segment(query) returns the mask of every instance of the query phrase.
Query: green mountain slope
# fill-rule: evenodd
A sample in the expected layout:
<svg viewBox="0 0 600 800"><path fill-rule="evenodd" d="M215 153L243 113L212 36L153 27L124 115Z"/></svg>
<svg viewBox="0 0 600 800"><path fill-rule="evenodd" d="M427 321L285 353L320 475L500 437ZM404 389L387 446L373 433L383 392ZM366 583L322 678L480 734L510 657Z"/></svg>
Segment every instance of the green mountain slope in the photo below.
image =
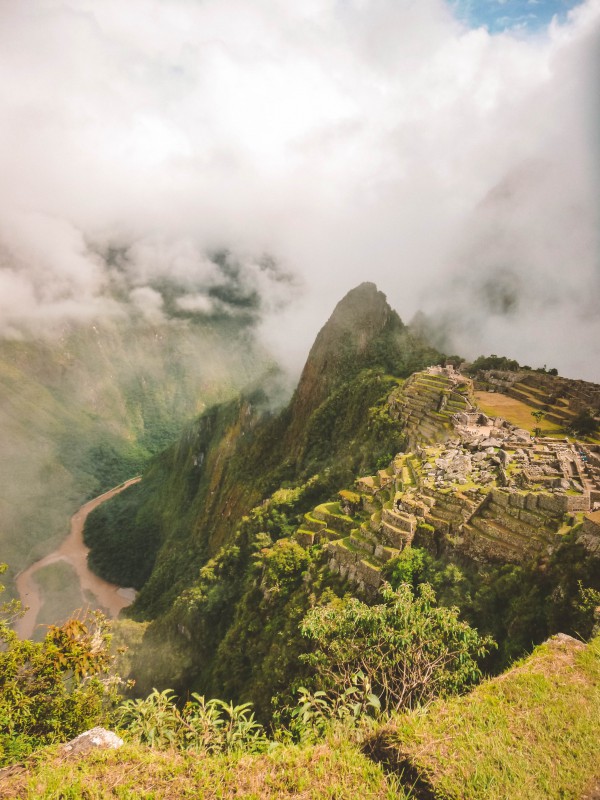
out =
<svg viewBox="0 0 600 800"><path fill-rule="evenodd" d="M153 459L134 495L118 497L89 516L85 539L92 548L91 562L108 578L142 587L128 614L149 624L133 668L141 695L155 686L253 701L262 720L271 717L273 697L284 704L305 676L300 658L308 646L297 633L300 622L315 603L349 591L372 601L384 577L394 583L433 584L443 604L459 606L466 621L498 639L498 651L488 658L488 668L497 671L557 630L588 636L600 579L596 559L577 535L590 497L574 479L567 481L561 471L578 458L572 447L554 452L551 444L532 442L528 433L488 420L474 409L471 382L452 370L414 371L442 358L405 327L373 284L363 284L343 298L317 338L290 404L278 414L272 414L264 389L248 389L242 396L212 408L188 426L178 442ZM135 558L143 545L144 558Z"/></svg>
<svg viewBox="0 0 600 800"><path fill-rule="evenodd" d="M154 460L143 477L138 523L131 521L130 530L145 526L147 518L155 520L160 530L160 543L156 567L137 602L133 613L150 616L165 608L205 561L231 540L243 515L287 481L297 486L321 471L322 495L389 453L395 443L382 441L381 433L369 416L369 409L384 401L398 380L385 371L394 365L396 375L408 374L415 364L433 363L440 355L418 340L414 340L373 284L363 284L341 301L316 340L291 403L281 412L273 415L265 388L247 389L239 398L212 408L187 427L178 442ZM110 519L111 509L126 502L124 498L99 511L90 520L86 539L92 547L96 564L105 539L100 518ZM356 319L356 307L364 307L363 318ZM118 553L130 547L125 538Z"/></svg>
<svg viewBox="0 0 600 800"><path fill-rule="evenodd" d="M210 409L188 426L178 442L151 462L138 491L139 503L122 497L93 512L86 528L86 541L92 548L91 564L102 565L102 575L115 577L110 565L128 563L127 555L150 529L149 544L156 546L156 564L129 613L140 619L154 619L145 644L154 651L151 674L137 675L139 682L206 683L216 688L220 685L220 664L232 664L219 651L220 640L233 635L229 628L240 613L234 629L244 625L240 603L249 602L245 594L254 579L248 574L261 546L290 535L309 509L363 472L387 463L402 443L386 401L393 389L416 368L439 361L440 355L410 333L373 284L363 284L341 301L318 336L290 405L277 415L269 411L268 399L263 390L247 390L240 398ZM260 682L248 664L269 663L268 652L276 643L265 636L257 653L231 673L230 691L238 694L252 680L257 687ZM297 637L294 625L300 609L307 607L305 597L294 614L285 609L287 593L280 592L277 613L267 605L260 613L282 619L287 613L291 639ZM184 599L188 590L194 595L209 591L210 622L195 620L197 601ZM262 685L263 707L268 704L273 684L269 679ZM128 532L116 543L110 533L118 518L118 530ZM283 667L277 683L282 687L286 680ZM293 594L296 575L287 588ZM324 576L323 590L332 582Z"/></svg>
<svg viewBox="0 0 600 800"><path fill-rule="evenodd" d="M91 326L65 328L59 339L0 341L0 435L3 443L0 464L0 546L3 558L10 566L12 575L53 548L68 529L68 518L82 501L142 470L151 457L177 438L183 424L206 406L231 395L268 364L264 353L245 333L242 325L225 320L172 320L156 326L140 320L124 319Z"/></svg>

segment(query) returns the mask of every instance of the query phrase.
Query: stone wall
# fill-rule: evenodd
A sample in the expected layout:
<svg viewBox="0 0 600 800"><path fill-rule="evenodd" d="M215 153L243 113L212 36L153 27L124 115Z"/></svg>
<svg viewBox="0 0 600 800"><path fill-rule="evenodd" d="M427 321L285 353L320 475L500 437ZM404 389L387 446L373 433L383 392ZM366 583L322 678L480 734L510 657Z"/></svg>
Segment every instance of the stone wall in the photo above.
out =
<svg viewBox="0 0 600 800"><path fill-rule="evenodd" d="M589 514L585 517L579 539L589 551L589 552L600 555L600 512L597 511Z"/></svg>
<svg viewBox="0 0 600 800"><path fill-rule="evenodd" d="M590 496L586 494L569 495L563 494L553 494L545 492L512 492L499 489L492 489L491 494L493 501L500 505L518 509L538 510L549 516L558 517L567 512L586 511L590 510Z"/></svg>
<svg viewBox="0 0 600 800"><path fill-rule="evenodd" d="M374 596L382 581L380 569L366 561L363 554L350 549L339 542L332 542L327 545L328 561L328 567L330 571L338 574L357 586L358 590Z"/></svg>

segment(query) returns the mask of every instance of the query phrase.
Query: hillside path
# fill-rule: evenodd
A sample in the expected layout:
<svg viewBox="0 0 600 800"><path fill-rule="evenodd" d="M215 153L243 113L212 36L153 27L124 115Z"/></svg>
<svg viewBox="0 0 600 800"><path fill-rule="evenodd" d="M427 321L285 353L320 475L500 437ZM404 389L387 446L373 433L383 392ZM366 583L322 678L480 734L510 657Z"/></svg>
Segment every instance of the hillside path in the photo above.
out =
<svg viewBox="0 0 600 800"><path fill-rule="evenodd" d="M51 564L61 560L70 564L77 574L82 595L87 592L91 593L96 599L98 606L107 611L112 618L116 617L123 608L131 604L133 597L130 590L123 589L102 579L89 570L87 563L88 549L83 542L83 531L86 519L90 512L103 503L141 480L141 476L136 476L92 499L80 507L70 519L70 532L57 549L31 565L16 576L16 585L23 607L27 607L26 614L15 623L15 630L21 639L31 638L43 600L40 589L34 577L37 571Z"/></svg>

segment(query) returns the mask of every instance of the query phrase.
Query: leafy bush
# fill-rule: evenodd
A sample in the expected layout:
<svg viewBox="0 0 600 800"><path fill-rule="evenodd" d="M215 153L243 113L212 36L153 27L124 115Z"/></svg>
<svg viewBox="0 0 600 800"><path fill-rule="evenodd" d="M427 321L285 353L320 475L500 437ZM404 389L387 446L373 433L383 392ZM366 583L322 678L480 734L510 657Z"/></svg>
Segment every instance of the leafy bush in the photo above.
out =
<svg viewBox="0 0 600 800"><path fill-rule="evenodd" d="M119 680L111 675L112 658L109 653L108 621L100 614L89 615L82 620L72 619L61 626L50 626L44 640L38 643L27 640L21 641L9 626L10 620L18 610L16 604L3 604L0 614L0 765L23 757L41 745L66 740L99 723L107 717L115 702Z"/></svg>
<svg viewBox="0 0 600 800"><path fill-rule="evenodd" d="M119 708L120 719L125 728L124 734L134 740L158 749L166 749L171 747L208 753L227 752L259 752L264 750L268 743L263 727L256 721L249 702L236 706L217 699L212 699L193 693L190 700L180 709L177 705L175 694L169 689L160 692L155 689L146 699L126 700Z"/></svg>
<svg viewBox="0 0 600 800"><path fill-rule="evenodd" d="M297 706L290 712L291 721L290 730L295 739L303 742L316 740L323 736L334 720L353 724L367 715L378 716L381 710L380 700L371 690L370 680L360 671L351 677L351 683L341 691L329 692L318 690L313 693L303 686L299 688Z"/></svg>
<svg viewBox="0 0 600 800"><path fill-rule="evenodd" d="M458 619L458 609L437 606L433 589L427 584L420 585L416 593L405 583L394 591L387 583L382 590L383 603L371 607L352 597L310 609L301 626L301 633L313 641L313 652L300 657L313 667L318 683L335 694L352 685L353 676L361 671L381 701L383 709L388 711L414 707L435 697L463 691L479 681L482 675L476 660L485 655L493 644L491 639L479 636L477 631Z"/></svg>

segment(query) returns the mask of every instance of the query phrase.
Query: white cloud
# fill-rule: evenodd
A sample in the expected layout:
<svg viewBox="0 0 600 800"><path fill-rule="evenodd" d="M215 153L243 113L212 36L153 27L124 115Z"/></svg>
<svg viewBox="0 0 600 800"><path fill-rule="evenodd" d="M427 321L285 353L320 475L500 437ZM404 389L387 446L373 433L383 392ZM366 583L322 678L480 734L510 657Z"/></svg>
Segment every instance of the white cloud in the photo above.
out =
<svg viewBox="0 0 600 800"><path fill-rule="evenodd" d="M198 294L186 295L177 300L177 305L181 310L193 312L210 313L214 310L214 302L206 295Z"/></svg>
<svg viewBox="0 0 600 800"><path fill-rule="evenodd" d="M121 280L135 305L160 314L155 280L169 274L182 286L179 308L205 304L221 275L207 254L225 246L238 255L241 282L263 296L264 329L284 357L298 366L318 328L341 295L361 280L375 280L406 318L417 309L447 311L439 296L450 297L463 317L477 319L477 342L457 333L464 348L489 349L532 361L552 361L560 370L598 378L600 323L592 298L597 290L597 151L591 109L600 7L598 0L589 0L545 34L528 37L465 29L442 0L399 3L394 0L311 0L302 4L232 0L128 0L34 0L18 3L0 2L0 100L3 110L0 138L4 257L0 271L0 322L7 333L24 321L55 319L62 313L95 314L115 310L112 289ZM493 276L508 258L526 298L539 297L539 286L566 287L551 295L554 312L586 345L576 351L556 326L534 327L542 305L529 300L507 321L499 314L472 315L484 274ZM267 252L296 274L304 295L277 316L292 287L260 264ZM514 205L485 202L496 186L514 187ZM104 266L96 253L110 246L121 248L119 268ZM542 163L541 177L531 177L526 164Z"/></svg>

